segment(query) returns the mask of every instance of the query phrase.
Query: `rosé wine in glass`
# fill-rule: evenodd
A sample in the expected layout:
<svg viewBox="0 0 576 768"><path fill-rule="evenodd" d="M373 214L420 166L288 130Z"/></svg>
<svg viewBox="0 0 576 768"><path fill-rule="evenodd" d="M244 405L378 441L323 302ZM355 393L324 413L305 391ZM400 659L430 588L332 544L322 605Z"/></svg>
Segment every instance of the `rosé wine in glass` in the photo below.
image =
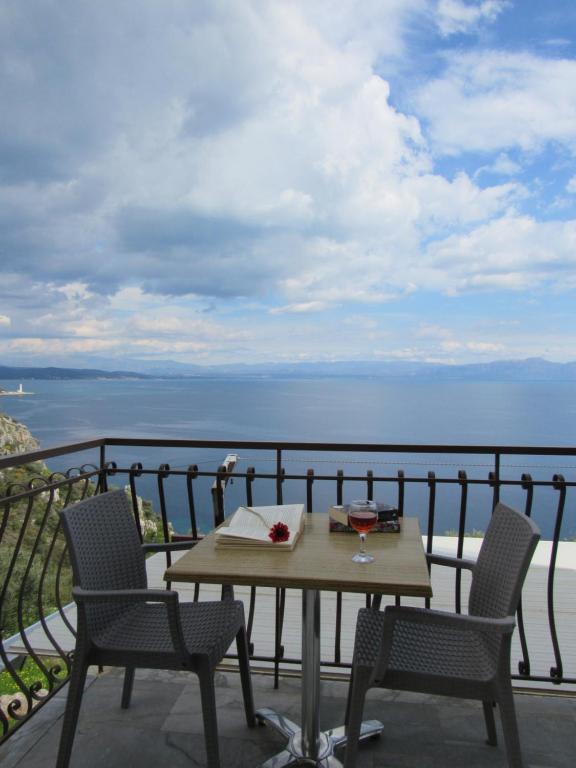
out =
<svg viewBox="0 0 576 768"><path fill-rule="evenodd" d="M349 509L348 517L349 525L360 534L360 551L352 557L352 561L360 563L369 563L374 561L374 557L365 551L365 542L366 534L374 527L377 522L378 517L376 503L370 500L356 500L351 502Z"/></svg>

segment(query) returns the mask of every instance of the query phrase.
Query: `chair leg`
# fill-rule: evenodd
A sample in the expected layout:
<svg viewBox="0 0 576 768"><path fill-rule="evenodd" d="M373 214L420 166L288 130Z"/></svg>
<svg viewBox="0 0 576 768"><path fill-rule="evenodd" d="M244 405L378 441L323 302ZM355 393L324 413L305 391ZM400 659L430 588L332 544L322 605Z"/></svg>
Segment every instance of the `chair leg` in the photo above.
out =
<svg viewBox="0 0 576 768"><path fill-rule="evenodd" d="M510 684L501 687L499 701L503 732L509 768L523 768L523 763L514 702L512 690Z"/></svg>
<svg viewBox="0 0 576 768"><path fill-rule="evenodd" d="M135 673L135 667L126 667L125 671L122 694L121 705L121 709L128 709L130 705Z"/></svg>
<svg viewBox="0 0 576 768"><path fill-rule="evenodd" d="M346 744L344 768L355 768L357 752L361 728L365 696L369 686L369 682L371 673L371 669L358 667L354 670L351 680L347 706L346 721Z"/></svg>
<svg viewBox="0 0 576 768"><path fill-rule="evenodd" d="M487 744L491 746L497 746L497 738L494 714L494 703L491 701L483 701L483 706L487 735Z"/></svg>
<svg viewBox="0 0 576 768"><path fill-rule="evenodd" d="M58 754L56 764L56 768L68 768L70 760L86 678L88 666L85 659L80 656L74 658L70 680L66 706L63 722Z"/></svg>
<svg viewBox="0 0 576 768"><path fill-rule="evenodd" d="M374 594L372 597L370 609L378 611L381 609L382 595L380 594Z"/></svg>
<svg viewBox="0 0 576 768"><path fill-rule="evenodd" d="M352 693L353 687L353 667L350 674L350 680L348 688L345 713L344 720L344 725L347 726L349 721L351 702Z"/></svg>
<svg viewBox="0 0 576 768"><path fill-rule="evenodd" d="M237 634L236 641L239 665L246 720L249 727L254 727L256 723L255 719L253 693L251 680L249 656L249 649L246 631L244 624Z"/></svg>
<svg viewBox="0 0 576 768"><path fill-rule="evenodd" d="M217 718L214 679L214 671L204 664L197 672L200 686L205 741L207 757L207 764L208 768L220 768Z"/></svg>
<svg viewBox="0 0 576 768"><path fill-rule="evenodd" d="M235 599L234 594L234 585L223 585L221 591L221 600L225 601L228 600L232 601Z"/></svg>

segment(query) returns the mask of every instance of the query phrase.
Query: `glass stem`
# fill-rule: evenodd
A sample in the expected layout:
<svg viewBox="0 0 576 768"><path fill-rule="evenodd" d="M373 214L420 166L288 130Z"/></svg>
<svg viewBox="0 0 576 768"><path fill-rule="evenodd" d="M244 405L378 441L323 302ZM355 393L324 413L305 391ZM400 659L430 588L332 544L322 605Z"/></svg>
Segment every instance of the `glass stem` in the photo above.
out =
<svg viewBox="0 0 576 768"><path fill-rule="evenodd" d="M360 552L361 554L365 554L365 544L366 534L364 533L359 533L360 541Z"/></svg>

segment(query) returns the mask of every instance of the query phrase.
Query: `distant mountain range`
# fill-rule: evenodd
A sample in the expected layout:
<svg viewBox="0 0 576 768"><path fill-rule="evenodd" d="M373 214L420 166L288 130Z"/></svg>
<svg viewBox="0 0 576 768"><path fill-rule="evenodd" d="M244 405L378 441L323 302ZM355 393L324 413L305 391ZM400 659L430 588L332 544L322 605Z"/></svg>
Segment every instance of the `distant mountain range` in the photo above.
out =
<svg viewBox="0 0 576 768"><path fill-rule="evenodd" d="M0 366L0 380L53 379L126 379L213 377L265 377L300 378L349 377L356 376L391 379L454 380L483 381L576 381L576 362L556 363L540 358L459 365L395 361L363 361L239 364L208 366L185 364L169 361L142 369L143 363L139 371L124 371L89 368Z"/></svg>
<svg viewBox="0 0 576 768"><path fill-rule="evenodd" d="M145 378L149 378L148 376L140 373L120 371L107 371L96 369L84 369L49 367L20 367L4 366L0 365L0 381L5 380L19 380L34 379L53 380L76 379L95 379L104 378L108 379Z"/></svg>

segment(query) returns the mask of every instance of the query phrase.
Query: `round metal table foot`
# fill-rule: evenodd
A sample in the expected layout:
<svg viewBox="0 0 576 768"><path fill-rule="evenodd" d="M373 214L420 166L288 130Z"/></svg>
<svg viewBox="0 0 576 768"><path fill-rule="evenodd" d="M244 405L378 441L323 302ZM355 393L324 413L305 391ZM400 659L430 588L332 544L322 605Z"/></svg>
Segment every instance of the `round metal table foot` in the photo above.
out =
<svg viewBox="0 0 576 768"><path fill-rule="evenodd" d="M261 724L269 725L288 740L286 748L262 764L261 768L285 768L289 766L304 765L315 766L319 768L342 768L342 764L334 754L335 750L344 747L347 739L345 726L338 727L319 734L315 754L311 755L304 749L302 741L302 731L296 724L269 708L263 708L256 711L256 717ZM383 732L383 726L381 722L374 720L362 722L360 737L361 741L378 737Z"/></svg>

